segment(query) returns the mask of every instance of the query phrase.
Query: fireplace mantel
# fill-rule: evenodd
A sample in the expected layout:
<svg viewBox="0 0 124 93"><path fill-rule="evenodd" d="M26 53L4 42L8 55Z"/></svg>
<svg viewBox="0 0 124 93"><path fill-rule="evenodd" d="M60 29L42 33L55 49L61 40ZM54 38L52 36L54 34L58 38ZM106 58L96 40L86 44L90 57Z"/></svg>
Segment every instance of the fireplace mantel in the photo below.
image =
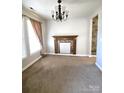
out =
<svg viewBox="0 0 124 93"><path fill-rule="evenodd" d="M53 36L54 38L55 52L56 53L60 53L60 43L71 43L70 50L70 54L76 54L76 37L79 35L57 35Z"/></svg>
<svg viewBox="0 0 124 93"><path fill-rule="evenodd" d="M54 35L56 36L52 36L55 38L75 38L79 35Z"/></svg>

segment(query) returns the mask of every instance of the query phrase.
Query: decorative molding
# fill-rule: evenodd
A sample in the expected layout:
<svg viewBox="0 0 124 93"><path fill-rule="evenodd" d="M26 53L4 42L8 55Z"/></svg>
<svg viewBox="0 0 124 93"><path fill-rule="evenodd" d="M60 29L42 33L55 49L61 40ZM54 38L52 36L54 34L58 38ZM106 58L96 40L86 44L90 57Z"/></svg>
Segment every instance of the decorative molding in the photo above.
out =
<svg viewBox="0 0 124 93"><path fill-rule="evenodd" d="M43 57L41 56L37 58L31 62L26 66L23 68L22 67L22 72L28 68L36 62L41 58Z"/></svg>

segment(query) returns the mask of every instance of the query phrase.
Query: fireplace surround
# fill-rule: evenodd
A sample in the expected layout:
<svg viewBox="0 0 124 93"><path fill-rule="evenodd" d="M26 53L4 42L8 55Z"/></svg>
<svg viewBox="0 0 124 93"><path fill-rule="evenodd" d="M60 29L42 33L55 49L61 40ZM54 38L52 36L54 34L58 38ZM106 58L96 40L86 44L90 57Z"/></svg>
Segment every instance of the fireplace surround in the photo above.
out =
<svg viewBox="0 0 124 93"><path fill-rule="evenodd" d="M58 36L53 36L54 38L54 45L55 53L60 53L60 43L70 43L70 54L76 54L76 39L78 35L62 35L64 36L60 35L56 35Z"/></svg>

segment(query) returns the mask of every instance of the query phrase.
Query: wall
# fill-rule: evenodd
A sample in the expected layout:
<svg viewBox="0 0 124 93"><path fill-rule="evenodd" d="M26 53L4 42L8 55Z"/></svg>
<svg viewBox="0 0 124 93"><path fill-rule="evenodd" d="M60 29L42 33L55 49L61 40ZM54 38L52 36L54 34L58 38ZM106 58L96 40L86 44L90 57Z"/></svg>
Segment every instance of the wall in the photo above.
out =
<svg viewBox="0 0 124 93"><path fill-rule="evenodd" d="M27 15L27 16L31 17L31 18L41 22L42 24L43 40L44 42L44 50L42 50L45 54L46 51L46 42L45 44L46 40L45 42L46 38L46 34L45 29L46 29L45 24L45 20L40 17L36 14L30 11L23 7L22 9L22 13L23 15ZM40 58L41 56L40 55L40 51L37 51L37 52L31 55L30 55L27 57L23 59L22 60L22 70L24 70L28 67L33 63L37 60L36 59ZM25 28L25 30L26 30L26 29Z"/></svg>
<svg viewBox="0 0 124 93"><path fill-rule="evenodd" d="M89 53L89 26L90 24L88 19L86 18L76 18L78 19L73 19L69 20L69 18L67 21L63 22L57 22L52 20L48 21L47 22L47 49L48 51L46 52L50 53L54 53L54 38L51 36L56 35L78 35L77 40L77 54L82 55L88 55Z"/></svg>

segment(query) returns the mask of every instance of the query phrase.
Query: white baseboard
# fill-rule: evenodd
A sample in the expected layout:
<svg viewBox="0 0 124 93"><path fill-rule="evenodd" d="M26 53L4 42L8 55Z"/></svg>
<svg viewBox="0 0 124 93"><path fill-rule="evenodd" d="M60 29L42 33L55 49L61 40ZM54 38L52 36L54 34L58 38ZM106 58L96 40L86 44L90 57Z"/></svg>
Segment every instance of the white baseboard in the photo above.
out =
<svg viewBox="0 0 124 93"><path fill-rule="evenodd" d="M96 57L96 55L89 55L89 57Z"/></svg>
<svg viewBox="0 0 124 93"><path fill-rule="evenodd" d="M97 63L95 63L98 68L102 71L102 70L101 66Z"/></svg>
<svg viewBox="0 0 124 93"><path fill-rule="evenodd" d="M38 61L41 57L41 56L37 58L31 62L26 66L23 68L22 67L22 72L32 65L33 64Z"/></svg>
<svg viewBox="0 0 124 93"><path fill-rule="evenodd" d="M58 55L71 56L84 56L93 57L91 55L87 55L79 54L63 54L51 53L46 53L49 55Z"/></svg>

